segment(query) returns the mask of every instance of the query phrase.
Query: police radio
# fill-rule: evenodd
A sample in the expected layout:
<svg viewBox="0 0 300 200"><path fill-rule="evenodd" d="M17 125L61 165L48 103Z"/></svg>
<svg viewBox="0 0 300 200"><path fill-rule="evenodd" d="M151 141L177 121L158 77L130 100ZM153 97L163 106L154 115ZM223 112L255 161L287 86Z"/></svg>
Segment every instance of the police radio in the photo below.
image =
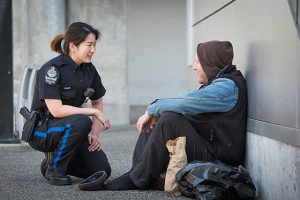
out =
<svg viewBox="0 0 300 200"><path fill-rule="evenodd" d="M90 88L88 88L83 92L85 93L83 93L86 98L84 102L85 104L95 92L94 89Z"/></svg>

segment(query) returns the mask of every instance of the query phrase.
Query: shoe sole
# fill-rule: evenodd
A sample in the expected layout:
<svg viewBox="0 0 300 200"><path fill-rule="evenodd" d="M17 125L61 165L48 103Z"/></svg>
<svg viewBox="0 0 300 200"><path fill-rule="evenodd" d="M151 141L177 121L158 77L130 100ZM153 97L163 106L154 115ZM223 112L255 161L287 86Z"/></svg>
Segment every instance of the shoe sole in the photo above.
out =
<svg viewBox="0 0 300 200"><path fill-rule="evenodd" d="M82 182L78 184L78 186L80 190L91 191L96 191L103 190L104 188L104 182L107 178L107 173L104 171L98 171L86 179L82 181Z"/></svg>

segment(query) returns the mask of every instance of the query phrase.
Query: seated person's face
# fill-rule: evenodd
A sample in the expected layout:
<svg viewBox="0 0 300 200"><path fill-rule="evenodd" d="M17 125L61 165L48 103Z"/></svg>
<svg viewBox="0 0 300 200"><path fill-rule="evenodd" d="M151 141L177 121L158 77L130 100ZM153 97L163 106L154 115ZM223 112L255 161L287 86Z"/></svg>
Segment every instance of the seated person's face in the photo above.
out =
<svg viewBox="0 0 300 200"><path fill-rule="evenodd" d="M201 84L206 84L208 83L208 79L200 63L196 52L195 57L195 62L193 66L193 70L195 70L198 77L198 82Z"/></svg>

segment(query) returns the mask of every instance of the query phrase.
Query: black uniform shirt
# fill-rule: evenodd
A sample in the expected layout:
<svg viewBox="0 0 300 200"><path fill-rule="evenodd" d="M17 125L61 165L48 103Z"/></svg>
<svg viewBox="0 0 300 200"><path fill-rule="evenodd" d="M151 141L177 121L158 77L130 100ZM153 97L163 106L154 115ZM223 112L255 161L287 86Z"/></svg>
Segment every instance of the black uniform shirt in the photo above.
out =
<svg viewBox="0 0 300 200"><path fill-rule="evenodd" d="M34 94L31 109L34 110L38 110L41 108L46 109L46 105L43 99L58 99L62 101L63 105L69 105L77 107L80 107L83 103L85 99L84 92L87 88L92 88L96 92L89 98L92 100L96 100L100 98L105 94L106 90L102 84L101 79L96 69L92 63L84 63L79 66L71 59L69 55L61 55L52 59L43 65L39 70L37 74Z"/></svg>

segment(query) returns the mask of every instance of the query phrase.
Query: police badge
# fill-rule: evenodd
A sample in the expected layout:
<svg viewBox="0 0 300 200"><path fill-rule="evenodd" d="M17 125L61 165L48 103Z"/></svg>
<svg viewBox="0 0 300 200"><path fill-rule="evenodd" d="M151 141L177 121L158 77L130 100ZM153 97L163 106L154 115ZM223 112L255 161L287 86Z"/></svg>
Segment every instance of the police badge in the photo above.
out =
<svg viewBox="0 0 300 200"><path fill-rule="evenodd" d="M59 77L59 72L57 70L54 66L51 66L47 71L45 77L45 84L50 85L55 85Z"/></svg>

